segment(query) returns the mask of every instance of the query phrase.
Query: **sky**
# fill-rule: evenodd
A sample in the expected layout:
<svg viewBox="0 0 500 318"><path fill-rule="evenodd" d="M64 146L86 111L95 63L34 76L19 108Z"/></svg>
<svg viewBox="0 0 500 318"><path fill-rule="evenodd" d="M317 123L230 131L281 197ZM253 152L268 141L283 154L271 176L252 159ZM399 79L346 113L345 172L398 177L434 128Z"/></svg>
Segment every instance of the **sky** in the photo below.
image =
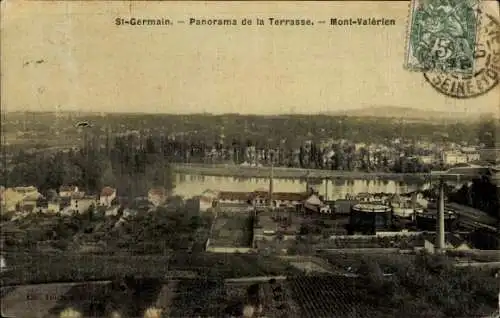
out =
<svg viewBox="0 0 500 318"><path fill-rule="evenodd" d="M464 100L449 98L435 91L424 79L422 73L409 71L404 68L409 2L402 1L342 2L261 2L257 3L227 2L163 2L45 2L5 1L1 3L2 50L2 111L79 111L83 112L212 113L271 114L329 112L376 106L395 106L454 112L499 112L500 87L481 97ZM116 17L171 18L174 22L196 18L253 18L258 17L307 18L328 21L322 25L292 27L276 26L193 26L186 24L147 27L115 26ZM332 17L347 18L369 17L395 19L396 25L383 27L331 26L327 23ZM493 12L498 18L498 8L490 1Z"/></svg>

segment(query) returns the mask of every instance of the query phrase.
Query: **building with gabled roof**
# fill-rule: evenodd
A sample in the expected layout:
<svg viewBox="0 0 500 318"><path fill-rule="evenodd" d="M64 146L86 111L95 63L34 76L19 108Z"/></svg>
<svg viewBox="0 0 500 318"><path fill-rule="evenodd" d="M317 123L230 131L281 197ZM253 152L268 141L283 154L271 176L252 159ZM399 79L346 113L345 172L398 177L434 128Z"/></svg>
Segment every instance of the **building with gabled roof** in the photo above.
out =
<svg viewBox="0 0 500 318"><path fill-rule="evenodd" d="M62 197L71 197L75 194L79 192L79 188L76 186L68 185L64 185L59 187L59 196Z"/></svg>
<svg viewBox="0 0 500 318"><path fill-rule="evenodd" d="M167 190L163 187L153 187L155 188L151 188L148 192L148 201L152 203L154 206L158 206L162 205L166 202L167 198Z"/></svg>
<svg viewBox="0 0 500 318"><path fill-rule="evenodd" d="M471 248L470 244L466 240L462 238L458 235L453 233L445 233L445 248L450 250L454 250L458 251L463 250L470 250ZM424 236L424 248L430 253L434 253L437 245L436 240L437 242L437 236L438 235L434 234Z"/></svg>
<svg viewBox="0 0 500 318"><path fill-rule="evenodd" d="M99 204L103 206L111 206L112 202L116 197L117 193L116 189L112 188L113 187L106 186L101 190L99 198Z"/></svg>
<svg viewBox="0 0 500 318"><path fill-rule="evenodd" d="M219 192L214 190L208 189L204 191L203 191L199 197L198 196L199 204L199 208L200 212L205 212L209 209L214 207L216 203L217 199L219 195Z"/></svg>

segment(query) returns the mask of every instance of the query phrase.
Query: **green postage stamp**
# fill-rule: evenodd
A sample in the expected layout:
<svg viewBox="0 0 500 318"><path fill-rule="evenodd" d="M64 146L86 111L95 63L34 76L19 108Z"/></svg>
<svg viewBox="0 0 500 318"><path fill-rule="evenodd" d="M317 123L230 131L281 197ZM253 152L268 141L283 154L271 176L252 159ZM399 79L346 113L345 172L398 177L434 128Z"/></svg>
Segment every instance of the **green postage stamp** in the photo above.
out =
<svg viewBox="0 0 500 318"><path fill-rule="evenodd" d="M478 10L479 0L411 0L409 31L407 41L405 66L408 70L427 72L437 72L470 75L474 73L474 55L476 43L477 29L479 25Z"/></svg>

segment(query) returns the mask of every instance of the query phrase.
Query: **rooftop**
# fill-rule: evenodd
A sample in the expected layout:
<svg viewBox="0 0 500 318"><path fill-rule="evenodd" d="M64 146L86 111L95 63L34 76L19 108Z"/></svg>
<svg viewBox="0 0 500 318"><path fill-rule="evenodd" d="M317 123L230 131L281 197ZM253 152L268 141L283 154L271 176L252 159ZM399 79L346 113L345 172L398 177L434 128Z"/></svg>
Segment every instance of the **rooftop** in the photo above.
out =
<svg viewBox="0 0 500 318"><path fill-rule="evenodd" d="M151 188L148 192L149 195L163 196L166 195L166 189L162 187L154 187L156 188Z"/></svg>
<svg viewBox="0 0 500 318"><path fill-rule="evenodd" d="M73 192L77 191L78 187L76 186L71 186L65 185L67 186L62 186L59 188L59 192Z"/></svg>
<svg viewBox="0 0 500 318"><path fill-rule="evenodd" d="M386 212L390 210L390 207L386 205L378 204L362 203L361 203L354 205L353 208L358 211L365 212Z"/></svg>
<svg viewBox="0 0 500 318"><path fill-rule="evenodd" d="M117 190L113 188L106 186L108 187L104 187L101 191L101 196L109 196L113 195L116 191Z"/></svg>

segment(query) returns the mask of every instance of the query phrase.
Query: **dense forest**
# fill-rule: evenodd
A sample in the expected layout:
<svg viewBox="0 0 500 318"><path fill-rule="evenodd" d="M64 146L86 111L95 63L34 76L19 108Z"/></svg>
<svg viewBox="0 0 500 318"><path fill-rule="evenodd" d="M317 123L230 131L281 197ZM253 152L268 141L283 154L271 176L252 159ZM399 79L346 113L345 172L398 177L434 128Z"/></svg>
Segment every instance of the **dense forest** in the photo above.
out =
<svg viewBox="0 0 500 318"><path fill-rule="evenodd" d="M168 156L159 149L154 149L142 147L138 147L126 138L117 138L114 144L107 148L102 149L89 142L82 149L76 150L36 153L19 152L12 160L14 164L12 170L4 172L2 183L8 186L31 185L37 186L42 193L46 193L49 189L57 189L62 185L76 185L90 193L98 193L103 186L115 186L121 195L133 197L145 195L152 186L162 186L170 190L172 189L171 171L168 162Z"/></svg>

